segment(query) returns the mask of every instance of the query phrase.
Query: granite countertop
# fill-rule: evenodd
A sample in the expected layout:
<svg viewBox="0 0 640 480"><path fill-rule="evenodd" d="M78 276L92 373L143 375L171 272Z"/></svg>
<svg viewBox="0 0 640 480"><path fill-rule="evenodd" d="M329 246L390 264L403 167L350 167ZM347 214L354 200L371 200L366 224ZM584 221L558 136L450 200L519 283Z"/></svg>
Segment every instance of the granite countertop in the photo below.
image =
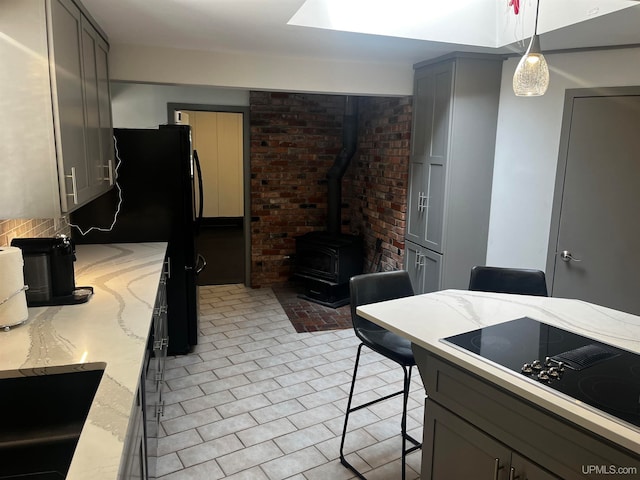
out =
<svg viewBox="0 0 640 480"><path fill-rule="evenodd" d="M410 340L414 343L528 400L634 452L640 453L640 430L627 423L618 422L585 406L578 401L559 396L518 374L499 367L442 342L443 338L525 316L640 354L640 317L577 300L452 290L436 292L358 307L357 311L362 316Z"/></svg>
<svg viewBox="0 0 640 480"><path fill-rule="evenodd" d="M29 373L42 372L43 367L56 371L62 366L92 363L105 363L106 367L83 429L67 476L67 480L117 480L129 419L135 400L153 314L153 310L167 245L166 243L137 243L133 244L77 245L76 250L77 261L75 265L76 286L93 286L94 293L87 303L76 305L29 308L29 318L25 323L6 332L0 332L0 376L13 376L18 371Z"/></svg>

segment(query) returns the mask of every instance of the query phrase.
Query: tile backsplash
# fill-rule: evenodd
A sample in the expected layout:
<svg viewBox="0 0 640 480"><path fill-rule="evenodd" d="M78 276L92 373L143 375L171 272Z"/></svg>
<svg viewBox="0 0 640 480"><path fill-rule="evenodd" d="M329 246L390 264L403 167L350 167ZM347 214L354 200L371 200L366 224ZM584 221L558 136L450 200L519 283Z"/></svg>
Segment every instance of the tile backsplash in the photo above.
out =
<svg viewBox="0 0 640 480"><path fill-rule="evenodd" d="M52 237L59 233L69 235L69 228L65 223L61 223L57 230L56 227L56 222L52 219L0 219L0 246L9 246L13 238L20 237Z"/></svg>

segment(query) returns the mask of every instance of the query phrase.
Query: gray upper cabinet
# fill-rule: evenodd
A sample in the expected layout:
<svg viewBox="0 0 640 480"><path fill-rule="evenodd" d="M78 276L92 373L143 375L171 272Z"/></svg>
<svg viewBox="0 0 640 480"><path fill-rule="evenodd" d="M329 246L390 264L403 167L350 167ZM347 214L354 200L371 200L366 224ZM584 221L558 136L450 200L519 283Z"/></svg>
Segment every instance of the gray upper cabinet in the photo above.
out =
<svg viewBox="0 0 640 480"><path fill-rule="evenodd" d="M7 114L1 122L6 141L0 146L2 158L12 158L9 163L0 193L0 218L50 218L72 211L108 190L113 183L113 158L111 110L108 80L108 44L95 25L91 22L78 2L71 0L1 0L0 30L13 40L0 42L0 53L14 65L13 74L0 76L0 88L3 92L2 108Z"/></svg>
<svg viewBox="0 0 640 480"><path fill-rule="evenodd" d="M485 263L497 117L502 65L502 57L465 55L449 57L415 66L412 142L409 177L407 226L406 239L412 250L419 253L417 262L413 253L411 260L406 256L405 266L414 279L414 289L420 293L446 288L467 288L471 266ZM438 258L437 267L428 268L431 258Z"/></svg>

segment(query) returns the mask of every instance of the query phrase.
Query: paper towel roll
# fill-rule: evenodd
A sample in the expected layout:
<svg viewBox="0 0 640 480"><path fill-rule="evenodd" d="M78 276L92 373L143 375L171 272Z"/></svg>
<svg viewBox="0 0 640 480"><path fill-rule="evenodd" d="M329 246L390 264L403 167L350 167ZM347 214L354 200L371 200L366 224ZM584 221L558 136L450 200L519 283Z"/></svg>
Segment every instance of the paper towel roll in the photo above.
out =
<svg viewBox="0 0 640 480"><path fill-rule="evenodd" d="M27 320L28 314L24 285L23 260L21 248L13 247L0 247L0 328L15 326Z"/></svg>

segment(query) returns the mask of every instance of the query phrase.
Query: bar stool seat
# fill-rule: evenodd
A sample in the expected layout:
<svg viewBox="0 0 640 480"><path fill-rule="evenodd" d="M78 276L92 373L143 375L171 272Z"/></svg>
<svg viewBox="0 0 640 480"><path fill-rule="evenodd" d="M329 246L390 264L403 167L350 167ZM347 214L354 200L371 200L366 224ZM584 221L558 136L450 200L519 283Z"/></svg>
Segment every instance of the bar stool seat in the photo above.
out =
<svg viewBox="0 0 640 480"><path fill-rule="evenodd" d="M406 432L407 403L410 385L412 367L416 364L411 347L410 341L360 316L356 312L357 306L405 297L414 295L409 275L407 271L391 271L389 272L379 272L355 276L350 279L350 292L351 314L354 332L361 341L357 352L346 412L340 448L340 460L343 465L351 470L360 478L366 479L357 469L346 460L344 453L344 447L349 417L351 413L396 396L403 395L403 408L400 427L402 440L402 479L406 476L406 455L421 448L421 443ZM351 406L361 351L364 345L381 355L397 363L402 367L404 374L403 389L385 396L355 407ZM406 441L412 443L411 447L407 448Z"/></svg>
<svg viewBox="0 0 640 480"><path fill-rule="evenodd" d="M474 291L479 291L540 296L548 296L547 291L545 274L542 271L533 269L510 268L487 266L474 266L471 270L469 286L469 290Z"/></svg>

